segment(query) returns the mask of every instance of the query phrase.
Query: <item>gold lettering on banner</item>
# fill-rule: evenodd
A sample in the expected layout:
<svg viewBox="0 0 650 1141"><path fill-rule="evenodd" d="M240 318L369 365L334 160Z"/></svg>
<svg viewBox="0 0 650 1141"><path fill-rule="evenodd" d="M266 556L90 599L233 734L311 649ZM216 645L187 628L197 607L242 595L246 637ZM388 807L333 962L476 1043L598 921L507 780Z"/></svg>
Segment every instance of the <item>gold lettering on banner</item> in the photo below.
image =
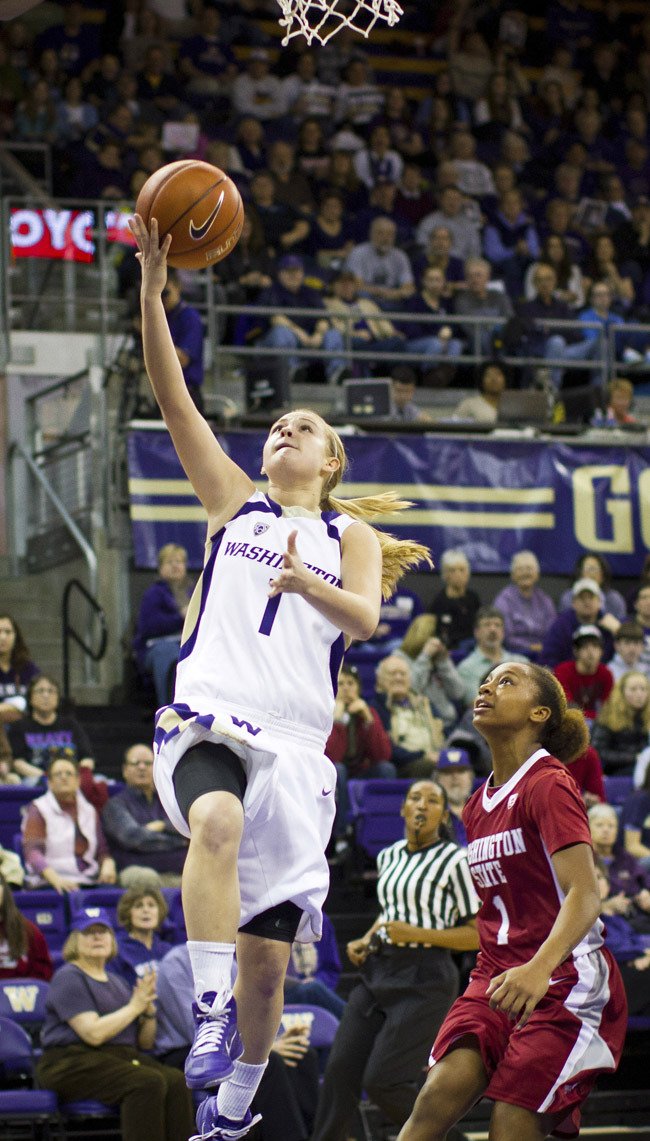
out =
<svg viewBox="0 0 650 1141"><path fill-rule="evenodd" d="M646 468L639 477L638 484L638 497L641 533L643 544L646 549L650 548L650 468Z"/></svg>
<svg viewBox="0 0 650 1141"><path fill-rule="evenodd" d="M574 509L574 531L576 539L586 550L620 553L632 553L634 549L629 469L623 465L603 465L582 466L575 470L572 477ZM611 495L619 498L605 497L604 508L611 521L611 539L598 534L599 523L595 482L601 478L609 481Z"/></svg>

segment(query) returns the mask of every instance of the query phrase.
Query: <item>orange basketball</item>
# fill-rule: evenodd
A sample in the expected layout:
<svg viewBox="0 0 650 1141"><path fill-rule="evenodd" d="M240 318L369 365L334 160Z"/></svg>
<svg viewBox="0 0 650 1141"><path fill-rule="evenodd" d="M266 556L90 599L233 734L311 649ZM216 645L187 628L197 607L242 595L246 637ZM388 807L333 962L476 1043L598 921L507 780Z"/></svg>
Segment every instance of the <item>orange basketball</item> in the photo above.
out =
<svg viewBox="0 0 650 1141"><path fill-rule="evenodd" d="M241 197L235 184L222 170L202 161L187 159L167 164L150 176L141 189L136 204L136 210L148 228L151 218L157 219L161 241L168 233L173 237L168 257L169 264L177 268L198 269L209 267L227 256L235 246L241 235L244 213Z"/></svg>

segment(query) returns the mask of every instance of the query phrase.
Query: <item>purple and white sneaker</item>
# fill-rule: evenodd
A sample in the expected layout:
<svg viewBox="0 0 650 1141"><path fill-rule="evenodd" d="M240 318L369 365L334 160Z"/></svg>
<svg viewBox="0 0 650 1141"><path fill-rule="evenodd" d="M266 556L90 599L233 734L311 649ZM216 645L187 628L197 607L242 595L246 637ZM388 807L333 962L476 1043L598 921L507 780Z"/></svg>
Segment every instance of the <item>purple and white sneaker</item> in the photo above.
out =
<svg viewBox="0 0 650 1141"><path fill-rule="evenodd" d="M262 1119L260 1114L252 1115L248 1109L243 1119L238 1121L232 1120L219 1114L217 1106L217 1096L206 1098L197 1110L196 1122L200 1133L192 1137L189 1141L237 1141L246 1136L251 1128Z"/></svg>
<svg viewBox="0 0 650 1141"><path fill-rule="evenodd" d="M211 1004L216 996L209 992L192 1005L195 1028L194 1041L185 1063L186 1085L191 1089L210 1089L217 1086L232 1075L235 1061L243 1054L243 1045L237 1029L237 1015L235 999L231 998L226 1007L217 1013L212 1013Z"/></svg>

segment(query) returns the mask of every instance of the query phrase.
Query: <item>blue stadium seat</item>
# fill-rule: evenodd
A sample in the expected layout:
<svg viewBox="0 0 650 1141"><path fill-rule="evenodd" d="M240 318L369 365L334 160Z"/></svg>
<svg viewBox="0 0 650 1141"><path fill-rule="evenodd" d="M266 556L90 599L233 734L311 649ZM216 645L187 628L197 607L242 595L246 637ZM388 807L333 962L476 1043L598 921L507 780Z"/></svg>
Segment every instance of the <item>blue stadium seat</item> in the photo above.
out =
<svg viewBox="0 0 650 1141"><path fill-rule="evenodd" d="M0 981L0 1016L8 1018L22 1026L37 1025L42 1024L45 1018L45 1005L50 983L40 979L26 977L24 978L4 979Z"/></svg>
<svg viewBox="0 0 650 1141"><path fill-rule="evenodd" d="M4 1141L36 1135L35 1128L40 1126L46 1130L49 1125L58 1126L58 1105L56 1096L52 1091L33 1089L34 1057L32 1043L26 1031L12 1019L0 1017L0 1071L5 1081L23 1083L20 1088L0 1089L0 1129Z"/></svg>
<svg viewBox="0 0 650 1141"><path fill-rule="evenodd" d="M0 787L0 844L7 849L13 850L14 838L16 834L20 832L23 809L33 800L43 794L43 788L19 785L9 785Z"/></svg>
<svg viewBox="0 0 650 1141"><path fill-rule="evenodd" d="M352 822L356 841L365 852L373 858L385 847L403 838L404 829L400 811L406 792L412 781L403 780L348 780L348 791L350 799Z"/></svg>
<svg viewBox="0 0 650 1141"><path fill-rule="evenodd" d="M604 776L604 783L607 801L611 805L617 807L622 807L630 794L634 791L633 776Z"/></svg>
<svg viewBox="0 0 650 1141"><path fill-rule="evenodd" d="M47 942L50 952L60 952L69 932L69 921L68 902L65 896L59 894L52 889L39 889L35 890L14 892L14 899L19 910L41 930Z"/></svg>
<svg viewBox="0 0 650 1141"><path fill-rule="evenodd" d="M326 1048L332 1045L339 1025L339 1021L334 1014L322 1007L306 1004L285 1004L281 1020L281 1027L285 1032L295 1024L297 1019L308 1023L310 1032L310 1045L315 1048Z"/></svg>

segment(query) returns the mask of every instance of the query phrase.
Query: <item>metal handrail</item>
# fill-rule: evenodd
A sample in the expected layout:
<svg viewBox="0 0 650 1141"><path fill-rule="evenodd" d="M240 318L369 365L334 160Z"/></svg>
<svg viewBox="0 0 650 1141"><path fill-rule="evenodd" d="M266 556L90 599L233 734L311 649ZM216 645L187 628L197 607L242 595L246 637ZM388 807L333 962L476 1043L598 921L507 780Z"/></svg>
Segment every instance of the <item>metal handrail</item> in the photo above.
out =
<svg viewBox="0 0 650 1141"><path fill-rule="evenodd" d="M351 328L358 315L318 308L297 306L285 309L275 306L220 304L217 309L220 315L255 317L266 320L270 317L290 313L292 317L320 318L331 324L333 319L348 325L342 350L333 350L297 345L291 349L291 356L323 361L343 355L353 361L394 361L397 354L405 362L423 362L423 352L409 352L403 349L382 352L375 349L351 349ZM480 347L480 335L483 330L501 330L507 325L509 318L455 314L411 313L406 310L380 310L377 314L365 315L369 321L387 320L405 327L409 323L430 325L433 336L438 326L466 327L472 337L466 351L452 357L445 353L425 355L428 361L458 364L474 364L486 358ZM557 365L565 369L605 368L609 361L608 341L600 321L580 321L577 317L573 320L552 319L532 322L535 326L551 329L558 333L565 329L573 332L594 330L598 333L599 353L590 360L559 360L542 357L520 357L507 354L505 359L512 363L530 363L545 366ZM243 344L221 343L212 346L217 364L221 356L265 356L273 357L286 355L286 351L263 345L258 341ZM650 327L646 328L650 340Z"/></svg>
<svg viewBox="0 0 650 1141"><path fill-rule="evenodd" d="M69 643L72 639L92 661L99 662L106 652L108 637L105 612L96 600L78 579L71 579L67 583L63 593L62 606L62 654L63 694L66 700L70 697L70 662ZM70 623L69 612L69 602L73 589L77 589L87 600L99 621L100 629L99 646L96 650L80 636Z"/></svg>
<svg viewBox="0 0 650 1141"><path fill-rule="evenodd" d="M90 589L93 595L97 592L98 572L98 560L91 545L49 482L41 469L20 442L14 441L10 446L8 455L10 468L12 472L15 456L19 455L31 473L38 482L49 500L62 519L66 527L78 545L85 560L88 570Z"/></svg>

